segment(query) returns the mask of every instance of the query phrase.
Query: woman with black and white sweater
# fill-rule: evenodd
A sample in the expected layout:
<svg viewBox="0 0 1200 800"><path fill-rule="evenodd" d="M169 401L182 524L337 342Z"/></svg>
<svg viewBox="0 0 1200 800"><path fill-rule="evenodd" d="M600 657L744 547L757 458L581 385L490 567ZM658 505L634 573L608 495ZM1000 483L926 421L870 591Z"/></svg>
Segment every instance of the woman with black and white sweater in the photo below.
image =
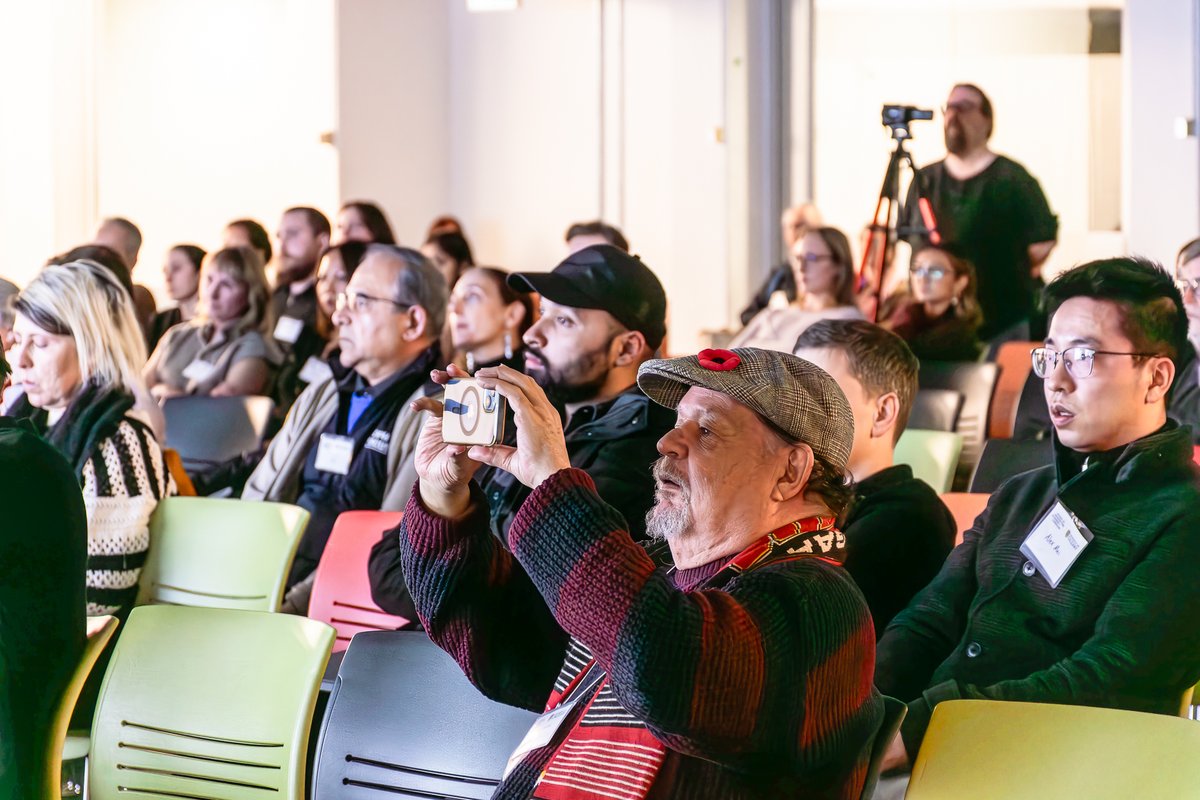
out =
<svg viewBox="0 0 1200 800"><path fill-rule="evenodd" d="M160 499L175 491L160 446L143 415L134 409L134 393L140 390L140 374L147 355L129 295L108 270L88 260L47 267L18 296L13 330L15 342L10 353L14 381L25 393L10 415L27 418L66 457L82 487L88 523L86 613L126 617L136 598L137 584L149 545L148 522Z"/></svg>

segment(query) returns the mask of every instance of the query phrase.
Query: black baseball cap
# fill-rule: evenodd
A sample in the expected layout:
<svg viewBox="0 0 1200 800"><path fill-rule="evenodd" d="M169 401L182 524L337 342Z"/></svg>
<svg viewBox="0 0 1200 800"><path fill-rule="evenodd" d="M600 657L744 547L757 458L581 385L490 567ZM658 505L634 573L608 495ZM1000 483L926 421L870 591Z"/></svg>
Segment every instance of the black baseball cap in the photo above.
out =
<svg viewBox="0 0 1200 800"><path fill-rule="evenodd" d="M666 294L658 278L639 258L611 245L601 244L587 247L572 254L548 273L521 272L510 274L507 279L508 285L516 291L537 293L554 303L574 308L597 309L607 311L628 330L642 332L650 349L657 349L664 339L666 331Z"/></svg>

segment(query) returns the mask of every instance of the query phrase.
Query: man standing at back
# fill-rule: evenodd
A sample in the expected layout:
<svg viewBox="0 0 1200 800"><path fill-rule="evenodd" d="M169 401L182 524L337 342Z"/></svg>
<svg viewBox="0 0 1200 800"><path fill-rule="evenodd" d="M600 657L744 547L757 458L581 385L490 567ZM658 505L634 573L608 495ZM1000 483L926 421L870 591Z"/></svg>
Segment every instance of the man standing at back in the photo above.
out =
<svg viewBox="0 0 1200 800"><path fill-rule="evenodd" d="M537 292L541 297L541 318L525 333L526 371L566 412L565 437L571 465L588 473L605 501L622 513L635 539L645 537L645 516L655 499L651 465L658 457L657 440L674 425L672 413L653 402L637 387L638 368L653 356L665 336L666 296L659 280L641 260L612 245L592 245L569 256L550 273L517 273L509 276L509 284L516 290ZM400 568L397 536L388 533L371 554L370 568L373 597L383 609L411 618L411 607ZM505 542L510 524L530 491L508 472L488 469L480 477L480 485L490 504L492 532Z"/></svg>
<svg viewBox="0 0 1200 800"><path fill-rule="evenodd" d="M1057 221L1036 179L1020 164L989 149L988 144L995 123L991 102L978 86L963 83L953 87L944 109L945 159L922 168L914 178L906 205L908 230L920 230L922 226L915 196L917 185L930 202L943 243L956 244L977 270L978 298L984 314L981 338L1029 339L1031 334L1020 326L1030 320L1042 267L1056 241ZM916 234L908 239L914 249L929 240Z"/></svg>
<svg viewBox="0 0 1200 800"><path fill-rule="evenodd" d="M901 337L869 322L858 320L823 320L807 328L796 343L796 355L821 367L835 379L846 396L854 415L854 439L848 466L855 492L841 524L847 540L845 567L863 591L871 611L878 638L894 616L935 577L954 544L957 529L954 517L930 486L914 476L911 466L893 463L895 445L906 426L917 390L919 362Z"/></svg>
<svg viewBox="0 0 1200 800"><path fill-rule="evenodd" d="M1050 331L1033 358L1055 430L1055 464L1014 476L1000 487L933 582L894 620L878 644L876 682L882 692L908 701L909 711L883 765L906 770L915 758L935 705L944 700L969 698L1102 706L1177 715L1184 692L1200 680L1200 637L1191 634L1200 593L1193 566L1200 562L1200 488L1188 429L1167 418L1166 405L1186 341L1187 324L1180 295L1166 271L1144 259L1119 258L1086 264L1062 274L1044 290ZM879 797L901 797L905 777L881 783Z"/></svg>

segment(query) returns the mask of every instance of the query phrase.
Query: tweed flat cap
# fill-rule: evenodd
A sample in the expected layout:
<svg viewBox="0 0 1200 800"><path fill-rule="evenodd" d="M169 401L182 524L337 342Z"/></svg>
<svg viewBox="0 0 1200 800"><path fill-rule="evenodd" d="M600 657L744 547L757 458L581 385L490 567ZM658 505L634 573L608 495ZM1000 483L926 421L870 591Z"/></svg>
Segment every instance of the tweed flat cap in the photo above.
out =
<svg viewBox="0 0 1200 800"><path fill-rule="evenodd" d="M739 348L732 350L705 350L695 356L646 361L638 370L638 385L654 402L674 409L690 387L697 386L725 394L764 417L786 434L809 445L815 453L839 469L845 469L853 443L854 427L852 411L844 394L831 376L812 363L787 353L755 348Z"/></svg>

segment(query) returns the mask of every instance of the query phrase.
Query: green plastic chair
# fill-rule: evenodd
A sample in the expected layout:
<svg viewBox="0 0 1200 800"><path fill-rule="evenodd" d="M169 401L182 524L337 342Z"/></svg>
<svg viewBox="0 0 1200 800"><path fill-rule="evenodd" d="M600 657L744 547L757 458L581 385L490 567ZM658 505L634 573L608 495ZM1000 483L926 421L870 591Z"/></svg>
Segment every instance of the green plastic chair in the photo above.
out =
<svg viewBox="0 0 1200 800"><path fill-rule="evenodd" d="M70 722L78 698L96 662L112 637L118 625L117 617L109 615L91 617L87 619L87 638L83 653L56 709L55 718L46 764L47 786L52 787L51 800L59 800L63 761L87 757L90 741L87 731L69 731ZM83 789L86 791L86 774Z"/></svg>
<svg viewBox="0 0 1200 800"><path fill-rule="evenodd" d="M161 800L165 798L220 798L224 800L303 800L309 733L319 687L334 641L334 629L324 623L292 615L193 607L151 606L134 608L118 642L102 686L93 723L89 796L95 800Z"/></svg>
<svg viewBox="0 0 1200 800"><path fill-rule="evenodd" d="M150 522L150 551L140 579L138 604L155 603L277 612L282 601L286 581L299 540L310 518L307 510L289 504L197 497L170 497L160 502Z"/></svg>
<svg viewBox="0 0 1200 800"><path fill-rule="evenodd" d="M1195 798L1200 780L1200 724L1173 716L1091 707L980 700L955 700L937 704L913 768L905 800L957 800L968 797L977 800L1061 800L1068 797L1107 800Z"/></svg>
<svg viewBox="0 0 1200 800"><path fill-rule="evenodd" d="M901 434L894 451L894 463L911 465L915 477L924 481L940 494L950 491L963 445L963 437L958 433L912 429L907 429Z"/></svg>

